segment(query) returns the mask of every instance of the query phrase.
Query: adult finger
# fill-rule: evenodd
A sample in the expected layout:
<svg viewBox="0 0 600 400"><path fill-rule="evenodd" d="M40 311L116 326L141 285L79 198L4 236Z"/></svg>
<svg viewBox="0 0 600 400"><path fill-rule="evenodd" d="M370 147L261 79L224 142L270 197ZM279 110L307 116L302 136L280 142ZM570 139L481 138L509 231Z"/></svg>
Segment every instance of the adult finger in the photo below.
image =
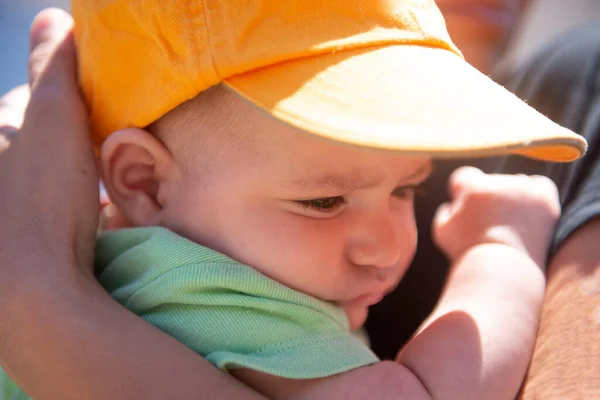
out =
<svg viewBox="0 0 600 400"><path fill-rule="evenodd" d="M62 10L55 8L51 8L41 11L35 18L32 24L30 32L29 78L29 83L31 87L35 86L42 73L48 65L48 61L52 58L51 55L61 47L67 36L71 34L73 21L69 14ZM73 65L64 65L70 68L69 72L72 72Z"/></svg>
<svg viewBox="0 0 600 400"><path fill-rule="evenodd" d="M20 133L21 137L25 131L35 133L35 137L19 139L24 140L44 141L61 146L68 146L79 153L86 147L85 153L92 151L91 144L89 140L87 113L79 91L75 50L72 32L73 21L69 14L62 10L50 8L39 13L32 24L31 33L30 73L31 98L27 109L24 125L31 125ZM52 129L45 125L46 121L54 121ZM45 136L38 136L43 132Z"/></svg>

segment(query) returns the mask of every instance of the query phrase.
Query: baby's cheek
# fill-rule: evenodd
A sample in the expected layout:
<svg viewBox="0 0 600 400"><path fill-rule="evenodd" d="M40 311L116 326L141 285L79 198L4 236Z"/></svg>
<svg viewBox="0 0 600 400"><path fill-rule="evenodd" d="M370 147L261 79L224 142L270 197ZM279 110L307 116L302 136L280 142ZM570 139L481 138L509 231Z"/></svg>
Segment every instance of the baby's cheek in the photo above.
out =
<svg viewBox="0 0 600 400"><path fill-rule="evenodd" d="M261 261L254 264L258 269L263 268L261 272L269 274L280 282L294 289L323 300L333 301L338 300L346 288L345 284L348 280L346 265L343 258L343 247L339 233L321 221L312 221L306 218L292 215L287 215L279 220L269 221L265 225L265 220L261 221L264 225L260 231L260 239L255 232L251 239L255 245L244 247L253 249L257 260L259 256Z"/></svg>

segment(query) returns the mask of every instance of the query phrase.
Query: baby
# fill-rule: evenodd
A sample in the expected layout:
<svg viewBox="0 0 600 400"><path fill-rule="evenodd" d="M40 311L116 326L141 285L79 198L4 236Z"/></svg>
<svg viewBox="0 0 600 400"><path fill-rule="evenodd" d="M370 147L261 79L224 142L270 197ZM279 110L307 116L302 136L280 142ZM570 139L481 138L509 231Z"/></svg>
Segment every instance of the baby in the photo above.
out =
<svg viewBox="0 0 600 400"><path fill-rule="evenodd" d="M147 129L127 128L108 136L101 150L101 166L110 198L134 226L163 227L124 229L101 236L96 250L99 282L123 305L269 397L280 398L295 397L330 376L378 362L366 346L350 333L363 325L369 308L399 283L416 250L416 230L413 209L415 191L431 172L431 159L426 156L409 156L324 141L284 124L258 110L223 86L216 86L170 112ZM456 172L450 186L455 201L441 208L436 220L436 238L454 264L446 292L434 314L397 359L409 374L398 384L409 386L400 393L428 393L435 398L512 398L517 392L531 353L544 291L543 268L550 235L559 212L556 190L549 180L539 177L487 176L473 168Z"/></svg>
<svg viewBox="0 0 600 400"><path fill-rule="evenodd" d="M466 64L448 37L436 4L426 0L359 1L350 6L347 1L265 0L182 1L74 0L73 7L83 89L89 104L99 150L99 165L110 199L134 228L109 231L97 240L97 278L118 302L266 396L274 398L332 398L331 386L349 388L348 399L361 394L353 390L354 376L384 371L399 389L388 397L468 399L514 398L525 372L535 337L544 288L543 266L551 232L560 211L555 187L543 177L489 176L471 168L458 171L450 182L452 203L441 208L435 222L435 237L454 265L443 296L435 311L394 362L380 362L357 335L371 306L396 287L412 260L417 244L413 207L415 191L430 174L434 157L480 156L512 153L556 161L570 161L582 155L586 144L575 134L554 124ZM363 397L383 398L373 386Z"/></svg>

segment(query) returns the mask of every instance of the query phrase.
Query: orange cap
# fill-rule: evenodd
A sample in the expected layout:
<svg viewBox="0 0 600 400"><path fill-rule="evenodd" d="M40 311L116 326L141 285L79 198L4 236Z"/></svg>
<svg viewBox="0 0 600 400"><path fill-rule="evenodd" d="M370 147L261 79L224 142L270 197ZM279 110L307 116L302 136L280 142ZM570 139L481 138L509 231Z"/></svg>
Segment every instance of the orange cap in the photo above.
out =
<svg viewBox="0 0 600 400"><path fill-rule="evenodd" d="M515 153L546 160L571 161L584 155L587 144L580 136L554 123L465 62L449 38L443 18L433 0L72 0L82 87L91 109L91 119L97 145L115 130L131 126L144 127L185 101L221 81L249 101L279 119L301 129L336 141L415 154L429 154L436 157L477 156Z"/></svg>

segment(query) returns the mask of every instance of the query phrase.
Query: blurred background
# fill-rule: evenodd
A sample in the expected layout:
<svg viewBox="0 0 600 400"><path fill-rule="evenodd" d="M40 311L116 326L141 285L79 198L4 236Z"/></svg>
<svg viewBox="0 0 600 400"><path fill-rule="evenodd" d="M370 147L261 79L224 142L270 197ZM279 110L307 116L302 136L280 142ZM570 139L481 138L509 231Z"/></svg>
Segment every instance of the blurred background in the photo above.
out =
<svg viewBox="0 0 600 400"><path fill-rule="evenodd" d="M492 73L494 69L499 67L511 69L520 64L536 50L554 37L576 25L584 23L600 23L600 0L436 0L448 18L449 29L455 40L464 52L468 60L484 72ZM46 7L53 6L69 10L69 0L0 0L0 93L4 93L11 88L27 80L28 32L30 23L37 12ZM489 57L477 49L471 50L468 44L458 37L464 33L487 40L494 34L493 24L508 26L511 33L507 46L503 46L502 57L494 57L491 63ZM517 9L526 4L518 18L518 23L514 24L510 16L502 20L502 15L494 21L489 16L493 9L502 7L506 10ZM475 14L479 20L478 24L473 24ZM481 25L486 21L490 22L487 27ZM480 54L488 59L477 59Z"/></svg>
<svg viewBox="0 0 600 400"><path fill-rule="evenodd" d="M28 35L29 27L35 15L44 8L51 6L68 9L69 4L69 0L0 0L0 94L4 93L14 86L25 82L27 77Z"/></svg>

